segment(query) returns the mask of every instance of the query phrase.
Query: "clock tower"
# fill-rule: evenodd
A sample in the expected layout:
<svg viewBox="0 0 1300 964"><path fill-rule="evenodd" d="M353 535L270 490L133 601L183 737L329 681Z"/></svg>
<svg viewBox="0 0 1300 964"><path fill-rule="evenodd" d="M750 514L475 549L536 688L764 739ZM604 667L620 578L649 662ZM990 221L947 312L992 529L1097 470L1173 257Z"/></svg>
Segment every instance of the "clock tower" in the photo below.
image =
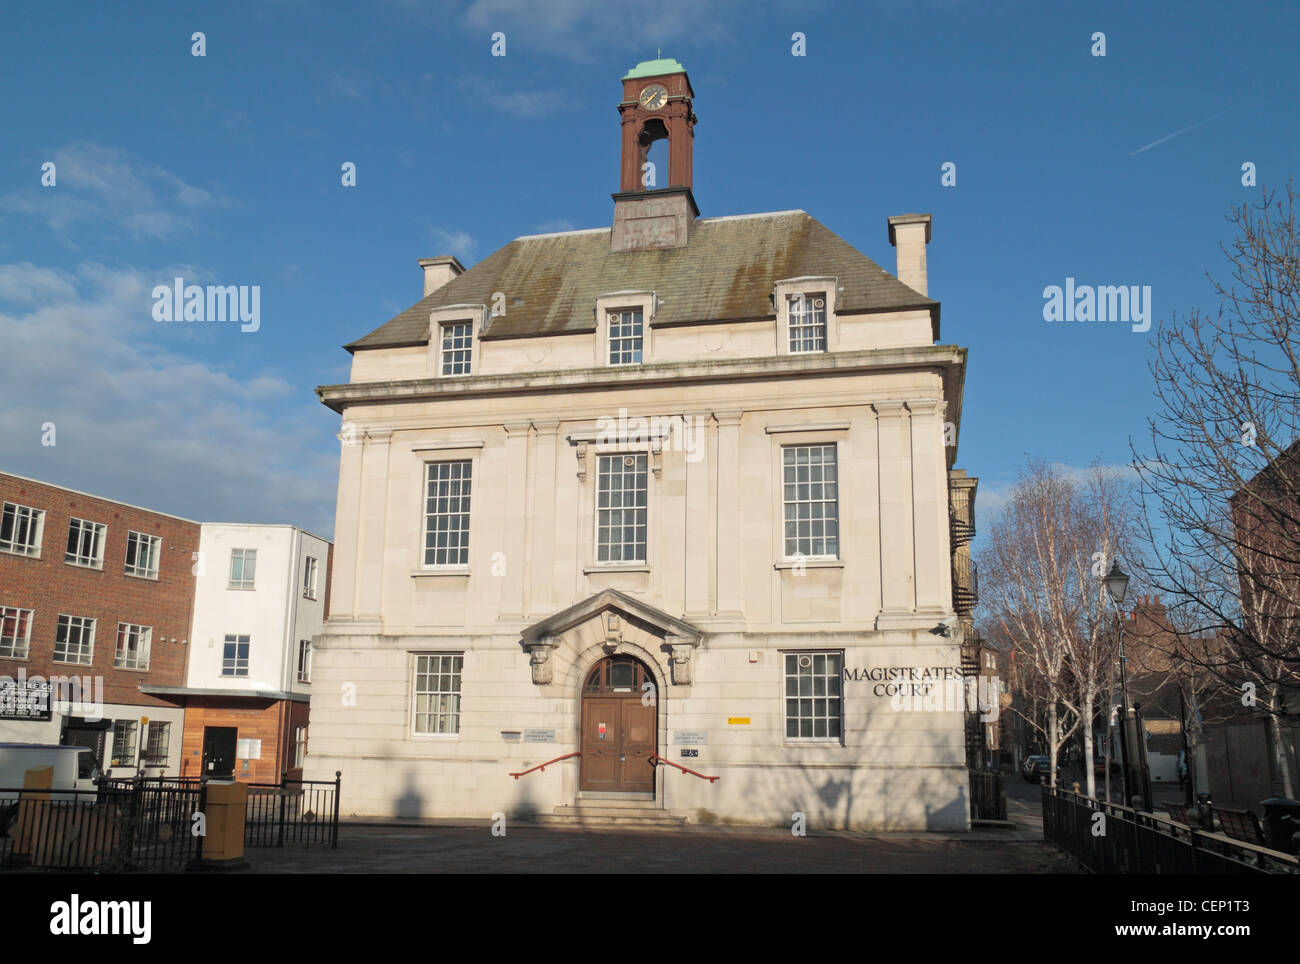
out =
<svg viewBox="0 0 1300 964"><path fill-rule="evenodd" d="M616 208L610 247L615 251L684 246L688 242L690 224L699 213L692 192L692 151L696 116L693 110L694 95L685 69L676 59L662 58L641 62L623 76L623 97L617 108L621 117L620 190L613 196ZM654 141L668 140L668 168L665 172L648 165L648 153Z"/></svg>

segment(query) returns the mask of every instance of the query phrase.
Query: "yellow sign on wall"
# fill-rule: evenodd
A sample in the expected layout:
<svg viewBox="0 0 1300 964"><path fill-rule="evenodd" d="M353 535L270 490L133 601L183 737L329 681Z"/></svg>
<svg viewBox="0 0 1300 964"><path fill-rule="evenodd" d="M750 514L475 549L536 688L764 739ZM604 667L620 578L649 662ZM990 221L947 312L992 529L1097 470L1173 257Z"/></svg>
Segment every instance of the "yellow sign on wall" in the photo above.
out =
<svg viewBox="0 0 1300 964"><path fill-rule="evenodd" d="M747 717L729 717L727 721L729 725L751 725L751 718Z"/></svg>

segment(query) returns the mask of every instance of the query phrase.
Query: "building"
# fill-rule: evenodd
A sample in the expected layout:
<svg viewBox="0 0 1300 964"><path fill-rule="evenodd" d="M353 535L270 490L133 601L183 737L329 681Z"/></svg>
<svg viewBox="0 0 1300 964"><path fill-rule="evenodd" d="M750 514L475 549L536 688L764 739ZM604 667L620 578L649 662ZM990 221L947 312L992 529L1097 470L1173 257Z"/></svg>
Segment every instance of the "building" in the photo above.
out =
<svg viewBox="0 0 1300 964"><path fill-rule="evenodd" d="M329 590L330 542L290 525L203 524L195 573L195 596L189 663L181 685L149 684L143 690L185 708L180 776L232 777L245 782L277 782L284 773L299 779L307 742L313 640L321 632Z"/></svg>
<svg viewBox="0 0 1300 964"><path fill-rule="evenodd" d="M199 523L9 474L0 476L0 742L73 744L93 747L93 763L114 777L176 773L180 762L183 710L147 692L151 686L172 686L184 683L193 603L192 560L199 547Z"/></svg>
<svg viewBox="0 0 1300 964"><path fill-rule="evenodd" d="M972 496L975 480L951 475L959 433L966 350L939 341L939 303L927 297L928 214L888 218L898 276L888 273L802 210L701 219L692 189L694 94L684 67L669 59L641 62L622 79L620 180L611 227L518 238L466 271L453 257L424 259L424 298L347 348L353 355L350 382L317 389L342 420L334 589L314 668L308 778L343 772L343 813L413 816L572 815L591 805L639 807L686 820L788 825L797 812L812 826L947 830L970 825L963 706L926 699L962 683L959 651L974 586L969 559L951 530L950 484ZM647 153L666 139L667 186L659 187Z"/></svg>

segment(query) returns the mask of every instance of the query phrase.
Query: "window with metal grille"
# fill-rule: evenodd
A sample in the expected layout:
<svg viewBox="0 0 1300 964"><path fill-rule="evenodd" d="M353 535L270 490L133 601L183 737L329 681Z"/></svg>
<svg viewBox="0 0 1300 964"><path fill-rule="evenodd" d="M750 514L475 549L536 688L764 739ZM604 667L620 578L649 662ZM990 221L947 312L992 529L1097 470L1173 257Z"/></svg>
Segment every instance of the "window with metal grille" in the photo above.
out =
<svg viewBox="0 0 1300 964"><path fill-rule="evenodd" d="M136 741L138 723L134 720L115 720L113 724L113 741L111 761L111 766L120 766L131 767L136 765L137 742Z"/></svg>
<svg viewBox="0 0 1300 964"><path fill-rule="evenodd" d="M597 516L596 523L597 563L642 563L646 561L648 492L647 485L647 454L627 454L601 455L598 459Z"/></svg>
<svg viewBox="0 0 1300 964"><path fill-rule="evenodd" d="M826 351L826 326L825 293L802 293L790 296L788 310L789 352L794 353Z"/></svg>
<svg viewBox="0 0 1300 964"><path fill-rule="evenodd" d="M145 754L145 764L155 766L167 766L169 758L170 728L170 722L151 721L148 725L147 732L147 742Z"/></svg>
<svg viewBox="0 0 1300 964"><path fill-rule="evenodd" d="M441 325L441 371L443 376L466 375L471 373L473 325L471 321L465 321Z"/></svg>
<svg viewBox="0 0 1300 964"><path fill-rule="evenodd" d="M33 611L14 607L0 607L0 657L23 659L27 658L29 653L31 622Z"/></svg>
<svg viewBox="0 0 1300 964"><path fill-rule="evenodd" d="M424 562L425 567L468 565L468 538L469 532L472 464L470 460L427 463L426 483Z"/></svg>
<svg viewBox="0 0 1300 964"><path fill-rule="evenodd" d="M222 676L239 677L247 677L249 672L249 661L250 635L226 635L224 639L222 669Z"/></svg>
<svg viewBox="0 0 1300 964"><path fill-rule="evenodd" d="M836 444L789 446L783 448L784 551L786 558L838 558L838 493Z"/></svg>
<svg viewBox="0 0 1300 964"><path fill-rule="evenodd" d="M842 727L842 682L843 652L788 652L784 654L784 699L785 735L787 739L840 740Z"/></svg>
<svg viewBox="0 0 1300 964"><path fill-rule="evenodd" d="M129 530L125 562L125 574L134 576L153 579L158 578L158 564L161 541L160 537Z"/></svg>
<svg viewBox="0 0 1300 964"><path fill-rule="evenodd" d="M609 355L609 364L614 365L641 364L643 357L643 315L641 309L628 309L609 313L608 317L609 329L608 333Z"/></svg>
<svg viewBox="0 0 1300 964"><path fill-rule="evenodd" d="M44 511L4 501L0 519L0 549L22 555L40 556L43 533Z"/></svg>
<svg viewBox="0 0 1300 964"><path fill-rule="evenodd" d="M114 665L119 668L145 670L149 665L152 627L131 624L119 623L118 630L117 646Z"/></svg>
<svg viewBox="0 0 1300 964"><path fill-rule="evenodd" d="M255 588L257 549L233 549L231 554L230 575L228 588L244 590Z"/></svg>
<svg viewBox="0 0 1300 964"><path fill-rule="evenodd" d="M461 679L463 654L417 654L415 658L414 707L414 732L421 734L459 734Z"/></svg>
<svg viewBox="0 0 1300 964"><path fill-rule="evenodd" d="M84 664L91 664L93 657L93 650L96 619L60 614L58 618L54 651L54 661Z"/></svg>
<svg viewBox="0 0 1300 964"><path fill-rule="evenodd" d="M103 548L106 525L74 518L70 522L68 540L65 561L76 565L99 568L103 566Z"/></svg>

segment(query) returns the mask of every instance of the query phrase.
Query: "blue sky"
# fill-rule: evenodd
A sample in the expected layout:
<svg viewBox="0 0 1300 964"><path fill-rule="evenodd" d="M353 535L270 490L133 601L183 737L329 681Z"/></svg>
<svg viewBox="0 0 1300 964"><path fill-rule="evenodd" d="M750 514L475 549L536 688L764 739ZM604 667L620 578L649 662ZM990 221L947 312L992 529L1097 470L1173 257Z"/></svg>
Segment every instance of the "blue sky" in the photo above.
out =
<svg viewBox="0 0 1300 964"><path fill-rule="evenodd" d="M333 530L339 419L315 400L314 386L347 381L346 344L420 298L419 257L455 253L468 267L520 234L609 225L617 182L619 76L660 49L685 64L696 92L695 195L704 216L802 208L892 272L886 217L920 210L934 215L929 294L942 302L942 341L970 349L959 464L981 479L981 516L995 506L1027 454L1074 466L1125 463L1150 411L1149 337L1122 325L1043 322L1043 289L1073 276L1079 284L1151 286L1155 323L1195 307L1215 308L1205 271L1224 272L1228 209L1260 195L1240 182L1242 163L1254 162L1261 186L1282 185L1297 169L1295 50L1300 36L1297 4L950 2L781 3L600 0L310 3L270 0L255 4L9 2L0 53L0 469L205 521L293 522L328 536ZM151 289L181 275L187 282L261 286L261 328L155 323ZM357 164L357 187L342 187L340 165ZM57 186L40 186L44 162L56 163ZM1091 56L1093 32L1106 33L1106 57ZM495 31L506 33L506 57L490 56ZM943 163L956 164L957 186L940 185ZM193 32L206 34L206 57L191 56ZM793 32L806 34L806 57L791 56ZM57 445L41 445L44 423L54 422Z"/></svg>

